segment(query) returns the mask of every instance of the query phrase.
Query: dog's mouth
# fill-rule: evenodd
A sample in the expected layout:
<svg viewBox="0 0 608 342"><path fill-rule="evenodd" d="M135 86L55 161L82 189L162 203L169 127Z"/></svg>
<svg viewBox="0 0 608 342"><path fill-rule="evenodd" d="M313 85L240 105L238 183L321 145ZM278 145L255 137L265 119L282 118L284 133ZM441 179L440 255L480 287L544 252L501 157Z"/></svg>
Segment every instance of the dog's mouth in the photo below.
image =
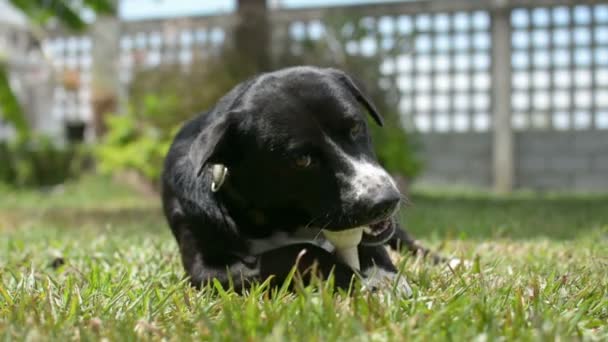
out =
<svg viewBox="0 0 608 342"><path fill-rule="evenodd" d="M387 218L371 224L365 227L363 233L361 244L369 246L380 245L386 243L393 235L396 226L391 218Z"/></svg>

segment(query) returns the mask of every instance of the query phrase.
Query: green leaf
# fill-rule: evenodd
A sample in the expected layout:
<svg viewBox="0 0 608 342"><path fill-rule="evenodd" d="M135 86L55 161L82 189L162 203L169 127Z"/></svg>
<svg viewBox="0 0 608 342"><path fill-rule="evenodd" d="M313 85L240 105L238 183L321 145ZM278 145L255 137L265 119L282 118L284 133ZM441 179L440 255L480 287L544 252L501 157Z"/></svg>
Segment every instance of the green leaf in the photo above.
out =
<svg viewBox="0 0 608 342"><path fill-rule="evenodd" d="M10 0L11 4L22 11L26 16L35 22L42 25L47 23L51 19L56 19L63 25L72 30L80 31L85 29L87 25L82 17L83 11L90 10L98 14L116 14L116 9L112 0L86 0L82 1L68 0Z"/></svg>
<svg viewBox="0 0 608 342"><path fill-rule="evenodd" d="M16 96L10 86L8 70L5 64L0 63L0 117L12 125L13 125L17 132L20 139L26 138L29 134L30 128Z"/></svg>

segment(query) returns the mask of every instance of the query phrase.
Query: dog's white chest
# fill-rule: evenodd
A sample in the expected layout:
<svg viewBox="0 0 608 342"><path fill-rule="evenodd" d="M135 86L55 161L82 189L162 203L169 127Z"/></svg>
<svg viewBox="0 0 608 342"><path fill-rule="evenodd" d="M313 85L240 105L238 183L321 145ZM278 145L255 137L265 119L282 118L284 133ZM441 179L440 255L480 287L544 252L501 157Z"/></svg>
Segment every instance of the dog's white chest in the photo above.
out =
<svg viewBox="0 0 608 342"><path fill-rule="evenodd" d="M306 228L302 228L292 233L277 232L265 238L257 239L248 239L250 246L250 254L257 255L272 250L294 244L303 243L309 243L320 247L332 253L335 247L325 239L322 234L320 234L318 229Z"/></svg>

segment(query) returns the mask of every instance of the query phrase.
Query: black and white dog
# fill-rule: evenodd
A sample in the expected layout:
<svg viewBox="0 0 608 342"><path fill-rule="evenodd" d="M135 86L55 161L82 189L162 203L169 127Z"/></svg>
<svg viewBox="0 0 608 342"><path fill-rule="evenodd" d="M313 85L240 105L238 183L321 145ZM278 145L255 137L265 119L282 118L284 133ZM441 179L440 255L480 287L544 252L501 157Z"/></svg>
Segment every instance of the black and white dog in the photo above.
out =
<svg viewBox="0 0 608 342"><path fill-rule="evenodd" d="M319 276L326 276L333 271L336 286L348 289L355 274L372 287L385 280L396 281L398 289L410 294L409 284L398 273L383 245L389 244L395 248L406 247L415 252L428 252L408 237L392 217L400 204L401 195L390 175L377 163L362 108L369 113L378 125L383 125L383 119L369 100L348 75L338 70L313 67L294 67L260 75L238 85L220 100L214 108L186 123L176 137L166 158L162 180L162 196L165 215L179 246L184 267L192 283L197 286L215 278L225 286L232 284L239 291L252 282L273 276L276 285L281 283L296 263L299 270L304 273L314 265ZM358 247L361 269L353 270L337 258L332 247L319 232L323 229L338 231L361 226L368 226Z"/></svg>

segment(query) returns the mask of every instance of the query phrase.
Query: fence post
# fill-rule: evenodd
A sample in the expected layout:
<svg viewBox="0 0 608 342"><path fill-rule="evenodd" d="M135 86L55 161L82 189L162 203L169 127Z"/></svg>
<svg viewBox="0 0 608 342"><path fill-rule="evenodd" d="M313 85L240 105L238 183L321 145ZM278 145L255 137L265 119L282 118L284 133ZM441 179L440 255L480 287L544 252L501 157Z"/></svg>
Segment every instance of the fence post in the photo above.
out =
<svg viewBox="0 0 608 342"><path fill-rule="evenodd" d="M494 191L501 193L508 193L513 189L514 181L514 139L511 121L511 41L510 10L506 8L496 8L492 13L492 83L493 139L493 173Z"/></svg>
<svg viewBox="0 0 608 342"><path fill-rule="evenodd" d="M234 35L234 40L237 51L243 56L248 56L256 72L270 71L270 44L271 30L269 24L268 6L266 0L237 0L237 8L238 22L235 28Z"/></svg>
<svg viewBox="0 0 608 342"><path fill-rule="evenodd" d="M120 39L120 22L116 15L99 15L94 23L90 26L90 32L92 43L92 107L94 136L97 138L104 133L104 117L109 113L116 112L118 108L120 83L119 80L119 71L120 51L119 47Z"/></svg>

